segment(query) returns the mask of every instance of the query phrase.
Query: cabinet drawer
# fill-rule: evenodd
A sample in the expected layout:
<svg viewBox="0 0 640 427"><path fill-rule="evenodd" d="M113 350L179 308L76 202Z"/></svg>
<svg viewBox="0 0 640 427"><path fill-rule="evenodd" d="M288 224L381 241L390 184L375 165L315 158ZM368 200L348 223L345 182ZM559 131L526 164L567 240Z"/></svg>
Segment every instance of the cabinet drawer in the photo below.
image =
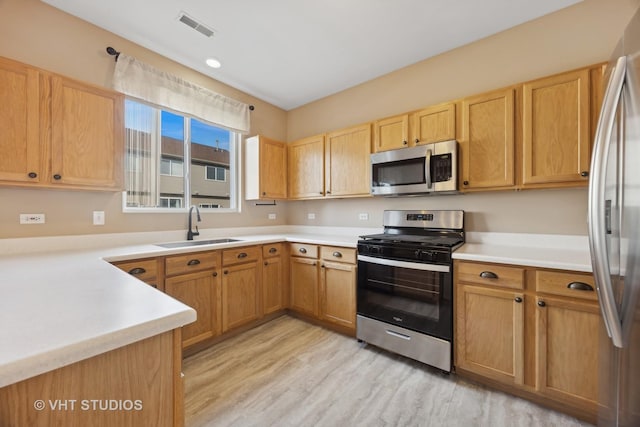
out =
<svg viewBox="0 0 640 427"><path fill-rule="evenodd" d="M208 252L197 252L181 255L170 256L166 257L165 262L166 275L169 276L180 274L188 272L193 272L202 270L215 268L219 266L219 253L214 251Z"/></svg>
<svg viewBox="0 0 640 427"><path fill-rule="evenodd" d="M311 258L318 258L318 246L314 245L297 243L291 243L290 248L291 252L290 253L291 256Z"/></svg>
<svg viewBox="0 0 640 427"><path fill-rule="evenodd" d="M320 250L320 257L325 260L329 260L348 263L355 264L356 260L356 250L351 248L339 247L326 246L322 246Z"/></svg>
<svg viewBox="0 0 640 427"><path fill-rule="evenodd" d="M156 259L146 259L144 260L137 260L120 262L114 263L115 266L137 278L145 282L156 280L158 274L157 261Z"/></svg>
<svg viewBox="0 0 640 427"><path fill-rule="evenodd" d="M252 246L250 247L244 247L225 250L223 252L223 265L227 266L239 263L258 260L261 249L257 246Z"/></svg>
<svg viewBox="0 0 640 427"><path fill-rule="evenodd" d="M597 296L594 279L591 274L586 274L552 271L538 270L536 273L536 292L540 292L570 297L577 298L582 298L597 301Z"/></svg>
<svg viewBox="0 0 640 427"><path fill-rule="evenodd" d="M282 243L276 243L272 244L263 245L262 250L263 258L266 258L281 255L283 247Z"/></svg>
<svg viewBox="0 0 640 427"><path fill-rule="evenodd" d="M517 289L524 289L524 269L520 268L493 264L486 264L467 262L459 262L457 265L457 273L458 281L463 282Z"/></svg>

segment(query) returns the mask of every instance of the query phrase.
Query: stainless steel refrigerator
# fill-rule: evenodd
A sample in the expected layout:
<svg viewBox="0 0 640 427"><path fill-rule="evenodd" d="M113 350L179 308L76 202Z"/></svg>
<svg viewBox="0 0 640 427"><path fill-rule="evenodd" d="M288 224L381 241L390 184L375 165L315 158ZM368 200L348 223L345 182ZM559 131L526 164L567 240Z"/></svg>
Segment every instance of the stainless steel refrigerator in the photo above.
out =
<svg viewBox="0 0 640 427"><path fill-rule="evenodd" d="M603 320L600 332L599 361L599 426L640 426L640 53L640 8L631 20L614 52L604 77L608 80L594 144L589 187L589 238L592 263Z"/></svg>

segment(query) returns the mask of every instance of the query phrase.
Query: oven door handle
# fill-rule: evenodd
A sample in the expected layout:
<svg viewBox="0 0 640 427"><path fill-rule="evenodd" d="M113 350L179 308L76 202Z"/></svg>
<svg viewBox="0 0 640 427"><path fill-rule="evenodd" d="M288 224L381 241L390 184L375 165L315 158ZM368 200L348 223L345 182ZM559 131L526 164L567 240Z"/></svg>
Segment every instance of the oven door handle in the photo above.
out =
<svg viewBox="0 0 640 427"><path fill-rule="evenodd" d="M358 261L389 266L418 270L429 271L442 272L446 273L450 272L450 267L446 265L431 264L411 262L380 258L371 257L362 255L358 255Z"/></svg>

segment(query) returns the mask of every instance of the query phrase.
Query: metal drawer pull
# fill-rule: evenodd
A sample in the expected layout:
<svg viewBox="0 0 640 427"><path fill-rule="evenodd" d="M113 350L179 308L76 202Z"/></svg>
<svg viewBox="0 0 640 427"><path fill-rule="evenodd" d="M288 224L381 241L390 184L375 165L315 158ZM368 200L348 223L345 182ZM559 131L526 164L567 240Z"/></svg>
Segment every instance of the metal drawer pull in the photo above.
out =
<svg viewBox="0 0 640 427"><path fill-rule="evenodd" d="M273 248L270 248L268 252L272 254L277 252L277 249L275 247L271 247Z"/></svg>
<svg viewBox="0 0 640 427"><path fill-rule="evenodd" d="M392 336L406 340L411 340L411 337L407 335L403 334L390 330L389 331L387 328L386 333Z"/></svg>
<svg viewBox="0 0 640 427"><path fill-rule="evenodd" d="M247 253L242 252L243 253L239 253L237 256L237 258L242 259L242 258L246 258L248 256Z"/></svg>
<svg viewBox="0 0 640 427"><path fill-rule="evenodd" d="M341 258L342 257L342 253L337 251L333 252L332 256L337 258Z"/></svg>
<svg viewBox="0 0 640 427"><path fill-rule="evenodd" d="M572 282L567 285L567 288L574 290L587 291L594 291L594 288L590 285L583 282Z"/></svg>
<svg viewBox="0 0 640 427"><path fill-rule="evenodd" d="M482 271L479 276L482 278L493 279L498 279L498 275L490 271Z"/></svg>
<svg viewBox="0 0 640 427"><path fill-rule="evenodd" d="M157 284L150 284L150 286L157 289L158 285L157 287Z"/></svg>
<svg viewBox="0 0 640 427"><path fill-rule="evenodd" d="M515 302L518 303L522 303L523 299L520 297L515 297Z"/></svg>
<svg viewBox="0 0 640 427"><path fill-rule="evenodd" d="M308 253L307 252L306 248L302 247L303 248L299 248L299 252L304 254Z"/></svg>
<svg viewBox="0 0 640 427"><path fill-rule="evenodd" d="M546 305L545 301L541 300L540 299L537 303L538 306L541 307L545 307Z"/></svg>
<svg viewBox="0 0 640 427"><path fill-rule="evenodd" d="M140 267L136 267L128 271L129 274L134 275L138 275L146 273L146 271L145 269Z"/></svg>
<svg viewBox="0 0 640 427"><path fill-rule="evenodd" d="M194 265L198 265L200 264L200 260L196 259L192 259L187 262L187 265L191 266Z"/></svg>

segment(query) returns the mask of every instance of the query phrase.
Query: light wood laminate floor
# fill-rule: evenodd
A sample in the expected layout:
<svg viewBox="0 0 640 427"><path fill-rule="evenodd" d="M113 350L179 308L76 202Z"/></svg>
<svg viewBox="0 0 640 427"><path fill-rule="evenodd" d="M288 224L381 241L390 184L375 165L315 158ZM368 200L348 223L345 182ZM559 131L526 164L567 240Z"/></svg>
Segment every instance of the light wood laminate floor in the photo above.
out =
<svg viewBox="0 0 640 427"><path fill-rule="evenodd" d="M184 360L186 427L207 426L294 426L298 427L391 426L589 426L571 417L551 411L524 400L472 384L453 375L447 375L419 363L358 342L350 338L288 316L282 316L268 323L222 342Z"/></svg>

